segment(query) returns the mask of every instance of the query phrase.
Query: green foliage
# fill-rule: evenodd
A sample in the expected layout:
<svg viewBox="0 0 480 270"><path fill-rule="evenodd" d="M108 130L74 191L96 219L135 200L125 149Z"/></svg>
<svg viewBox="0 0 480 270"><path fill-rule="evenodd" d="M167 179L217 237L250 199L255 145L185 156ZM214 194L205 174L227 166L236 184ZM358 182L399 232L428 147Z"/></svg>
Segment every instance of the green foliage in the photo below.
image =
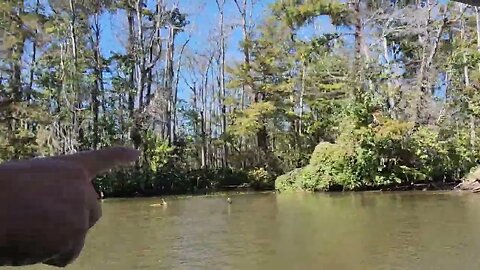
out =
<svg viewBox="0 0 480 270"><path fill-rule="evenodd" d="M294 191L300 189L302 188L298 185L300 181L298 181L299 177L299 175L303 170L303 168L297 168L285 174L278 176L275 181L275 189L281 191Z"/></svg>
<svg viewBox="0 0 480 270"><path fill-rule="evenodd" d="M144 147L146 148L144 152L148 159L148 168L153 172L157 172L159 168L167 164L173 153L174 147L170 146L166 140L162 140L150 132L144 137L145 141Z"/></svg>
<svg viewBox="0 0 480 270"><path fill-rule="evenodd" d="M195 193L221 190L228 187L245 185L258 190L273 188L275 178L273 174L262 168L250 171L227 169L204 169L186 170L169 165L160 168L156 171L148 171L143 168L139 168L127 170L118 170L97 178L95 182L96 188L104 192L105 196L142 196L157 195Z"/></svg>
<svg viewBox="0 0 480 270"><path fill-rule="evenodd" d="M255 168L257 169L253 169L248 172L248 176L250 180L250 186L254 188L259 190L266 189L271 189L274 187L275 177L275 173L265 168Z"/></svg>
<svg viewBox="0 0 480 270"><path fill-rule="evenodd" d="M192 43L180 44L176 38L189 23L189 17L178 9L146 5L139 10L140 19L129 1L85 1L77 6L75 15L68 3L60 1L7 1L0 6L0 111L0 161L43 155L50 155L119 144L133 144L144 152L136 167L107 173L96 180L97 187L109 196L197 193L233 186L245 185L260 189L297 190L319 191L340 190L357 190L432 181L454 181L464 176L477 161L479 152L478 121L480 114L480 55L476 42L475 14L470 8L461 12L450 5L413 5L415 1L363 1L359 15L352 4L333 0L277 0L271 4L269 13L259 22L249 22L252 10L245 11L245 39L239 43L243 62L231 61L227 51L226 88L222 93L221 58L212 46L219 46L216 33L205 51L190 47ZM101 43L104 20L99 18L110 12L116 18L131 15L135 18L120 18L127 21L125 46L107 57ZM154 28L172 28L174 38L163 43ZM320 31L313 25L320 19L332 25ZM191 100L173 100L187 95L192 91ZM339 31L338 26L351 28L348 34ZM429 18L422 18L428 8Z"/></svg>
<svg viewBox="0 0 480 270"><path fill-rule="evenodd" d="M261 102L250 105L251 106L235 116L234 117L234 124L230 126L230 131L233 135L242 136L254 135L259 131L262 126L262 122L264 118L268 117L275 111L275 106L270 102Z"/></svg>
<svg viewBox="0 0 480 270"><path fill-rule="evenodd" d="M311 22L315 17L323 15L330 15L336 25L346 24L349 17L349 11L345 4L330 0L309 0L307 1L293 0L287 1L277 1L272 6L275 15L285 20L290 27L298 27L303 25L308 22Z"/></svg>
<svg viewBox="0 0 480 270"><path fill-rule="evenodd" d="M300 189L310 191L324 191L341 189L346 190L353 190L375 188L392 185L408 185L414 183L428 181L454 181L459 179L475 165L474 159L475 153L474 149L467 150L468 144L466 140L457 134L451 134L434 127L424 127L414 128L414 123L383 118L384 122L378 125L357 126L354 121L344 120L341 125L342 132L335 143L320 142L315 149L307 166L276 178L276 189L283 190Z"/></svg>

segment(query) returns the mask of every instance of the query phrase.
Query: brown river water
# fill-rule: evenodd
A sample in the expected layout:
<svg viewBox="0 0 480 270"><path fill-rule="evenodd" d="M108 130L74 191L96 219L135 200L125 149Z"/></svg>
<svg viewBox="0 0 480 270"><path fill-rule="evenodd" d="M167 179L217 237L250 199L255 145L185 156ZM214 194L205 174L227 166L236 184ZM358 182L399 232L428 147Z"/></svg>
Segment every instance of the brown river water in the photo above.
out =
<svg viewBox="0 0 480 270"><path fill-rule="evenodd" d="M168 207L153 207L149 205L160 202L160 198L136 199L113 199L103 201L103 218L89 233L85 248L78 260L66 269L76 270L107 269L125 270L136 269L281 269L370 270L417 269L448 270L480 269L480 195L453 192L443 193L424 192L380 193L325 194L259 194L229 195L234 203L228 204L225 196L189 197L178 198L166 197ZM45 270L59 269L42 265L5 269Z"/></svg>

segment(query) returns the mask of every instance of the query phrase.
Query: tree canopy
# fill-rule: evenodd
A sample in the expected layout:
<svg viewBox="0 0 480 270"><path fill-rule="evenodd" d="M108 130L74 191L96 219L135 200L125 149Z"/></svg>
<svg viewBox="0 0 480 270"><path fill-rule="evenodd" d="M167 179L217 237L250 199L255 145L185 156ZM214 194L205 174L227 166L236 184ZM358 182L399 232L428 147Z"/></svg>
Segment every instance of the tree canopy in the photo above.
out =
<svg viewBox="0 0 480 270"><path fill-rule="evenodd" d="M207 1L203 11L165 0L117 0L19 1L9 0L0 6L0 161L65 153L120 144L132 145L144 154L135 169L114 172L99 178L96 183L107 195L155 194L189 192L233 185L248 184L258 188L273 188L276 179L277 190L296 189L317 190L378 188L382 186L442 181L449 182L458 180L477 164L479 147L478 137L480 60L480 16L478 8L456 2L432 1L403 1L271 0L263 13L263 3L253 0ZM478 1L458 1L479 6ZM118 28L112 35L112 21ZM108 41L108 35L118 39Z"/></svg>

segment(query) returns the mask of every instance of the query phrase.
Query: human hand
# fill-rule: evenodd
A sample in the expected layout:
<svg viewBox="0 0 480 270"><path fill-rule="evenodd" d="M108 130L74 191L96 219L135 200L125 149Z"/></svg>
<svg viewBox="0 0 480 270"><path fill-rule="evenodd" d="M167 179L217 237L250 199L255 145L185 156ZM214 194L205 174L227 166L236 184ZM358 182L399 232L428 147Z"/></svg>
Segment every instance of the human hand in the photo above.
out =
<svg viewBox="0 0 480 270"><path fill-rule="evenodd" d="M82 251L87 232L100 218L102 214L98 196L92 185L91 180L97 175L108 170L121 165L126 165L138 159L140 151L123 147L114 147L100 150L81 152L69 155L7 162L0 165L0 266L20 266L41 263L53 266L64 267L74 261Z"/></svg>

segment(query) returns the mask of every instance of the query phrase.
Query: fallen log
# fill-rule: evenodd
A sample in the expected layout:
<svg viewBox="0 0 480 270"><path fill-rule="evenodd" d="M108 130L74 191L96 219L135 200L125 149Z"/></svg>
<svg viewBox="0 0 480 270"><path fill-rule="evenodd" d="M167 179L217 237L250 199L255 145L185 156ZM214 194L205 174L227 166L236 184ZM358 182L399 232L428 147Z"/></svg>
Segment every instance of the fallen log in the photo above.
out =
<svg viewBox="0 0 480 270"><path fill-rule="evenodd" d="M478 167L474 169L463 179L463 181L453 188L456 190L470 191L474 193L479 193L480 191L480 167Z"/></svg>

